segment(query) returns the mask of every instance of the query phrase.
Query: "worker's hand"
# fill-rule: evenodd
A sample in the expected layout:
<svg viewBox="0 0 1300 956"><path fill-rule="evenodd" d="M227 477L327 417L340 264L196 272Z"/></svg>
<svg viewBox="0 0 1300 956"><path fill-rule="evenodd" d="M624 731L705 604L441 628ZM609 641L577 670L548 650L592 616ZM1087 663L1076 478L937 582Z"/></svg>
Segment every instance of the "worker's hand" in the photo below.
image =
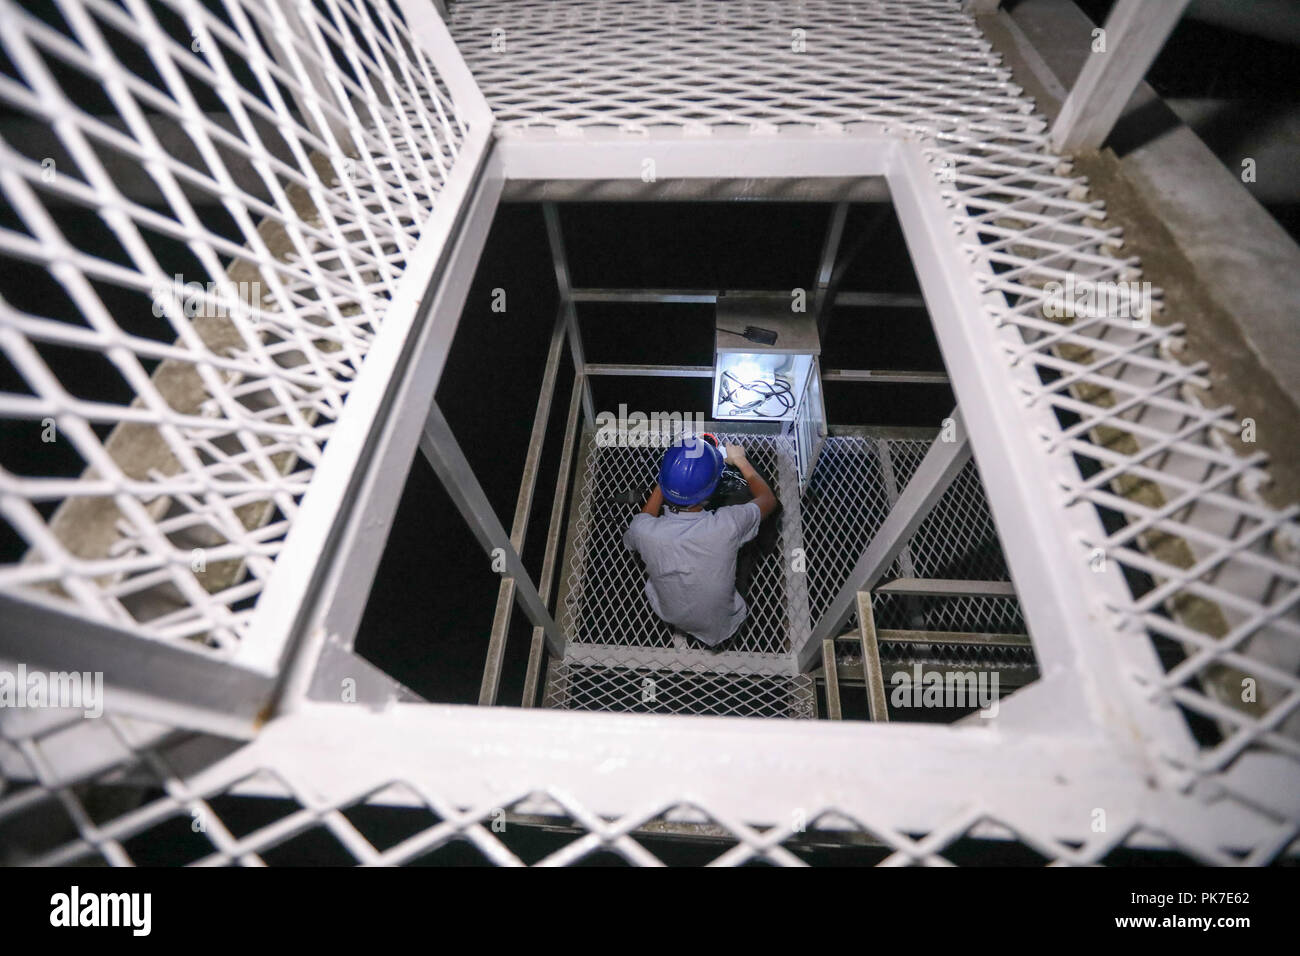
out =
<svg viewBox="0 0 1300 956"><path fill-rule="evenodd" d="M726 459L728 463L738 466L747 461L743 446L738 444L728 444L724 446Z"/></svg>

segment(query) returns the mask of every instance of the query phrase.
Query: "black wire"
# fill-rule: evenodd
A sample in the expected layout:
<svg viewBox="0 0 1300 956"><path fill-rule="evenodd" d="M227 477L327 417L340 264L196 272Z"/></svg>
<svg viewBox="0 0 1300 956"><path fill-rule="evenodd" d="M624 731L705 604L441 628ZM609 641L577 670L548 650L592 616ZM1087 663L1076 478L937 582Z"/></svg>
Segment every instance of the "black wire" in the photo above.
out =
<svg viewBox="0 0 1300 956"><path fill-rule="evenodd" d="M761 417L780 417L794 407L793 391L789 382L778 378L774 384L759 380L752 382L741 382L729 369L722 372L722 381L725 389L720 395L720 402L731 404L739 412L751 412ZM757 395L757 398L743 404L735 399L736 392L747 390ZM770 414L765 413L760 409L772 400L776 400L782 407L780 411ZM725 388L727 382L733 383L732 387Z"/></svg>
<svg viewBox="0 0 1300 956"><path fill-rule="evenodd" d="M778 337L777 332L759 327L749 326L742 332L715 326L715 330L739 336L750 342L761 345L769 346L775 343Z"/></svg>

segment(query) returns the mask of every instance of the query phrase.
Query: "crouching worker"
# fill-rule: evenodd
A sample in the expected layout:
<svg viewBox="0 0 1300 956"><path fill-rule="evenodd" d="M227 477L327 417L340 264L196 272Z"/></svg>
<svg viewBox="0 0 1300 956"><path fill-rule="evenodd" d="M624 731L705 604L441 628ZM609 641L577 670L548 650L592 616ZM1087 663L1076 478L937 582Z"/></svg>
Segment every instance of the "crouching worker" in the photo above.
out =
<svg viewBox="0 0 1300 956"><path fill-rule="evenodd" d="M748 615L748 607L737 587L737 551L758 534L762 521L778 509L779 503L765 480L750 466L740 445L726 445L727 458L739 471L752 494L752 500L707 511L704 506L717 487L726 463L718 449L702 438L687 437L666 451L661 464L657 484L640 514L634 517L624 536L624 545L642 556L649 576L644 590L652 608L661 619L714 648L734 635ZM738 582L743 590L748 581Z"/></svg>

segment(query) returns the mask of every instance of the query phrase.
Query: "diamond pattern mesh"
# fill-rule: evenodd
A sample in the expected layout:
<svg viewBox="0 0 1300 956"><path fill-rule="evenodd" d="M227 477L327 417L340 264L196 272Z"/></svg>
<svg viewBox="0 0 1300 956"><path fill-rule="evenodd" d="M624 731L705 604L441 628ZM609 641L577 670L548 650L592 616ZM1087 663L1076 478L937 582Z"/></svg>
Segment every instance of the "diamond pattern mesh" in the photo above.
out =
<svg viewBox="0 0 1300 956"><path fill-rule="evenodd" d="M892 503L914 473L930 444L925 441L834 436L827 438L802 502L803 535L808 556L808 588L812 620L816 620L838 591L889 512ZM974 461L965 466L926 518L886 577L946 578L960 580L1005 580L1009 577ZM873 608L878 628L963 631L993 633L1025 633L1025 627L1018 603L1013 597L910 597L874 593ZM857 627L856 611L847 626ZM890 470L885 470L883 456L888 455Z"/></svg>
<svg viewBox="0 0 1300 956"><path fill-rule="evenodd" d="M964 580L1001 581L1010 580L976 465L972 459L958 474L930 513L922 522L908 547L916 577ZM888 446L900 492L913 475L929 447L929 443L921 441L889 441Z"/></svg>
<svg viewBox="0 0 1300 956"><path fill-rule="evenodd" d="M45 21L8 0L0 0L6 70L0 76L0 101L18 116L48 126L51 136L0 142L0 254L9 269L40 264L0 307L0 417L7 428L0 449L0 526L27 555L0 567L0 589L39 589L74 602L80 614L158 638L232 652L246 634L256 603L405 268L467 135L465 124L428 55L387 0L336 0L313 4L92 2L58 3L62 14ZM102 92L87 103L85 73Z"/></svg>
<svg viewBox="0 0 1300 956"><path fill-rule="evenodd" d="M638 715L509 713L400 705L380 716L346 705L279 716L249 743L197 739L119 717L0 726L0 844L10 862L129 864L166 845L180 862L278 863L287 847L320 835L344 861L408 864L460 843L494 864L571 863L605 852L642 866L661 861L631 834L667 819L716 826L732 843L715 862L799 864L788 848L798 828L866 836L883 847L885 864L962 862L967 839L1010 841L1053 863L1132 862L1131 848L1156 848L1179 863L1261 864L1296 854L1300 630L1297 510L1263 503L1264 458L1238 442L1238 417L1209 396L1210 368L1181 362L1179 316L1138 329L1125 319L1044 317L1045 282L1142 278L1089 184L1048 147L1046 125L969 16L954 2L690 3L455 3L452 27L501 122L501 135L749 131L737 149L792 127L852 137L859 125L921 144L984 306L968 319L1009 333L973 358L995 364L1025 409L1020 451L1062 464L1060 485L1042 489L1064 511L1104 509L1106 530L1060 543L1062 567L1083 567L1096 551L1125 569L1131 593L1107 591L1078 576L1098 609L1095 653L1116 661L1117 695L1152 729L1140 762L1163 772L1158 787L1111 752L1062 736L1001 734L995 745L948 727L935 735L797 721L767 727L758 756L747 723ZM245 600L255 597L416 236L422 214L464 132L433 61L415 58L419 82L387 82L407 29L371 2L294 3L309 24L301 31L258 4L59 0L68 25L51 28L7 0L0 7L5 106L57 129L74 160L50 182L21 141L3 144L4 256L52 270L80 319L66 323L35 307L2 302L4 355L24 382L4 395L5 419L29 423L53 414L81 462L67 477L10 467L0 473L3 520L37 556L0 576L4 588L63 586L82 614L172 637L211 631L217 643L238 640ZM105 282L144 295L172 264L141 261L149 229L192 246L232 315L233 334L169 316L166 337L138 335L99 293ZM222 127L189 103L170 65L141 80L104 46L99 20L186 72L185 85L216 90L234 58L261 70L260 91L224 87L250 121L282 131L288 155ZM90 401L50 366L41 342L111 355L136 401ZM242 586L196 587L168 536L212 522L215 558L248 569ZM546 814L578 831L568 845L528 858L489 825L502 808ZM101 551L69 550L49 506L75 498L111 499ZM47 62L60 55L114 94L125 127L100 123L49 79ZM44 215L61 202L95 212L129 248L116 261L98 256ZM170 210L157 214L104 176L98 149L114 150L155 177ZM124 98L187 121L186 134L213 145L196 161L161 148ZM176 466L135 474L101 432L141 428ZM332 120L341 120L361 152L352 183L319 173ZM335 70L330 41L343 48L345 98L334 107L314 100L303 61ZM271 307L241 309L224 257L249 261L271 289ZM360 822L359 805L404 805L416 818L403 838L383 840ZM129 593L156 585L183 595L164 611L132 611ZM1191 746L1173 723L1149 721L1180 708L1216 730ZM172 359L200 382L183 405L160 382ZM236 221L229 234L189 199L189 188L217 196ZM270 33L292 42L287 68L266 50ZM157 29L164 5L183 23L178 37ZM255 793L267 809L250 819L234 805ZM727 725L726 747L706 747L709 724ZM1260 692L1248 705L1233 692L1248 675ZM1153 639L1167 651L1159 671L1144 663ZM845 535L871 533L870 503ZM526 735L540 717L554 718L544 742ZM263 178L264 196L240 185L248 168ZM297 116L281 90L303 95L310 108ZM691 746L679 747L671 723L691 725ZM251 222L271 220L284 234L256 235ZM790 48L794 29L807 33L807 56ZM582 766L556 785L570 750ZM1107 827L1096 828L1088 808L1106 807ZM218 42L196 53L189 31ZM504 30L505 49L492 48L492 27ZM124 522L127 552L112 551Z"/></svg>
<svg viewBox="0 0 1300 956"><path fill-rule="evenodd" d="M394 748L356 745L377 729L390 741L396 724L425 742L454 738L453 728L420 721L435 714L425 705L398 705L385 723L350 705L335 705L320 712L283 719L276 732L197 763L173 737L151 741L128 722L107 716L104 731L130 755L110 771L72 787L49 778L60 731L45 731L20 742L0 741L0 761L8 782L0 797L0 863L96 866L108 864L275 865L338 863L405 865L431 862L487 862L497 865L567 865L609 852L636 866L663 862L637 835L675 824L705 827L723 839L713 863L738 866L753 860L788 866L805 865L789 848L800 839L878 843L883 864L924 865L988 861L1017 846L1045 861L1079 864L1148 862L1152 859L1214 865L1265 863L1295 838L1294 827L1260 832L1255 852L1233 853L1195 824L1197 803L1185 795L1158 791L1143 795L1145 813L1163 821L1157 830L1115 803L1105 830L1083 826L1065 836L1020 821L1027 812L1014 785L991 793L973 807L968 792L978 775L961 766L952 798L933 787L912 794L907 773L890 774L890 790L939 807L932 824L890 823L876 809L882 798L858 787L782 805L781 812L736 813L732 798L664 794L662 787L648 787L628 809L616 812L559 787L502 786L473 795L434 764L416 773L406 766L415 740ZM814 760L813 753L773 753L765 764L751 765L748 757L732 755L769 788L787 784L791 768ZM510 821L513 815L573 829L573 835L539 851L525 848L528 827ZM344 759L285 764L283 746L309 753L313 745ZM645 735L657 718L646 715L618 725L619 734ZM1071 766L1044 759L1044 773L1068 774ZM613 756L598 767L605 775L626 772ZM586 714L584 721L629 719ZM492 745L510 751L508 734ZM1014 781L1035 786L1053 778ZM575 728L555 728L560 740ZM39 777L43 784L22 783L23 777ZM1077 774L1094 768L1073 764Z"/></svg>
<svg viewBox="0 0 1300 956"><path fill-rule="evenodd" d="M927 644L922 651L916 643L882 640L878 644L879 654L882 664L901 665L917 662L949 665L955 667L980 665L997 667L1001 669L1018 668L1027 674L1036 673L1037 667L1032 648L1005 644Z"/></svg>
<svg viewBox="0 0 1300 956"><path fill-rule="evenodd" d="M807 632L791 628L790 588L803 589L787 560L790 521L785 513L779 519L777 542L757 560L749 588L749 616L735 636L715 650L701 651L699 643L675 631L654 614L644 594L645 570L639 558L622 545L624 531L654 486L662 448L602 446L590 435L584 470L578 485L579 506L561 624L575 646L548 673L545 706L570 709L765 717L814 717L810 679L793 671L790 636ZM714 431L720 441L743 443L750 462L765 475L788 511L797 511L793 479L793 445L789 438ZM636 648L632 657L600 655L601 649ZM619 499L630 491L639 503L634 507Z"/></svg>
<svg viewBox="0 0 1300 956"><path fill-rule="evenodd" d="M584 644L665 648L673 645L673 630L654 614L644 594L645 573L637 555L623 547L622 538L631 519L648 498L656 479L662 448L598 446L593 434L580 486L580 513L573 534L575 544L561 624L573 641ZM785 532L780 533L777 544L756 563L749 591L749 617L734 637L724 644L726 649L761 654L785 654L790 650L790 630L786 597L787 573ZM715 432L721 442L738 441L745 445L748 458L755 467L771 477L773 491L783 500L791 495L782 487L781 476L793 460L792 442L786 438ZM617 500L629 491L636 491L639 503L634 507Z"/></svg>
<svg viewBox="0 0 1300 956"><path fill-rule="evenodd" d="M700 666L683 665L660 652L647 654L645 666L610 664L588 658L568 658L553 665L548 676L546 707L617 712L760 717L815 718L814 681L807 675L746 673L739 668L724 671L710 670Z"/></svg>
<svg viewBox="0 0 1300 956"><path fill-rule="evenodd" d="M1012 597L955 597L905 596L886 593L873 593L873 614L878 628L993 633L1028 633L1018 600ZM851 621L856 627L856 612Z"/></svg>
<svg viewBox="0 0 1300 956"><path fill-rule="evenodd" d="M594 434L588 439L562 624L576 646L549 671L545 705L569 709L760 716L814 716L807 677L794 674L790 622L805 622L793 635L798 646L847 576L898 495L881 467L882 453L903 460L900 484L908 480L929 443L848 437L829 437L802 497L793 490L793 442L786 438L719 433L721 441L742 441L754 466L773 477L774 489L783 502L781 543L760 562L750 591L751 618L720 653L701 652L655 616L644 595L645 573L637 557L622 546L622 536L636 509L619 500L631 489L642 504L654 484L661 449L596 445ZM979 537L995 534L976 472L970 464L935 508L938 517L953 522L954 536L945 540L933 517L922 524L913 542L921 556L915 566L942 570L975 566L1005 574L995 536L990 544ZM1025 630L1015 598L905 598L876 594L878 628L1019 633ZM799 574L783 556L794 552L796 532L801 535L806 570ZM811 617L786 601L788 594L801 595L810 594ZM601 654L601 649L635 648L633 655ZM755 666L780 668L780 673L753 673Z"/></svg>
<svg viewBox="0 0 1300 956"><path fill-rule="evenodd" d="M525 2L454 3L451 27L500 122L513 129L546 128L572 135L590 127L620 127L632 133L667 124L698 133L734 124L765 133L785 124L818 124L829 128L866 119L933 125L937 113L949 120L1026 115L1031 108L987 63L969 21L955 3L805 2L796 7L757 0L728 3L699 0L636 8L624 4ZM795 50L798 28L806 31L807 53ZM539 88L534 78L545 75L549 84Z"/></svg>
<svg viewBox="0 0 1300 956"><path fill-rule="evenodd" d="M807 559L807 572L810 612L813 619L818 619L845 581L853 567L889 513L890 500L876 440L832 436L825 439L816 467L806 486L801 504L803 530Z"/></svg>

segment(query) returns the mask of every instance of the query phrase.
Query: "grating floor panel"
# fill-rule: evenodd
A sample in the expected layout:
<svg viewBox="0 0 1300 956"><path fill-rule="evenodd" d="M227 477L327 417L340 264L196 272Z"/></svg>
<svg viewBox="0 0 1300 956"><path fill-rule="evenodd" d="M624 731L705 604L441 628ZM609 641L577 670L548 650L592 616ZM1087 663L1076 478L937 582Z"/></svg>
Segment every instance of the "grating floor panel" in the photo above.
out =
<svg viewBox="0 0 1300 956"><path fill-rule="evenodd" d="M783 506L778 543L757 566L750 596L750 618L732 640L712 651L677 634L653 613L644 595L645 572L639 558L622 546L623 532L652 489L661 449L597 444L593 435L581 460L571 546L565 572L562 624L570 644L567 656L549 667L544 705L556 708L648 713L685 713L810 718L816 715L812 681L797 672L792 651L806 641L815 620L841 585L925 453L927 441L844 437L827 438L815 471L802 496L798 495L792 442L785 437L718 432L720 439L742 441L754 465L769 475ZM1005 580L1007 574L977 472L972 463L961 473L895 565L893 575ZM1022 633L1025 627L1015 598L922 598L875 595L877 622L881 628Z"/></svg>
<svg viewBox="0 0 1300 956"><path fill-rule="evenodd" d="M674 644L674 631L654 614L644 594L645 573L639 558L621 544L625 530L653 488L662 448L598 446L592 436L579 486L581 496L567 581L562 624L570 640L588 645L671 648ZM789 655L791 632L786 592L790 579L787 566L786 520L783 515L777 545L762 558L755 569L749 595L750 617L723 649L761 655ZM783 486L783 479L792 474L793 452L789 438L716 432L722 441L742 441L754 466L771 477L774 492L784 501L792 497ZM633 506L620 499L631 490L639 503Z"/></svg>
<svg viewBox="0 0 1300 956"><path fill-rule="evenodd" d="M775 545L757 562L749 592L750 615L734 637L716 649L708 649L672 629L654 614L644 594L645 572L640 559L621 544L625 530L653 488L662 448L597 444L592 435L580 466L572 543L566 567L561 624L571 645L567 656L549 667L544 706L566 709L648 713L682 713L763 717L814 718L813 680L795 671L790 646L808 632L803 578L793 572L786 555L799 543L792 442L788 438L713 430L722 441L743 443L753 465L768 477L775 493L785 504Z"/></svg>
<svg viewBox="0 0 1300 956"><path fill-rule="evenodd" d="M808 719L816 717L813 679L803 674L768 674L740 671L703 669L690 665L676 665L653 652L645 665L617 664L582 658L554 662L548 671L546 707L630 713L691 714Z"/></svg>

